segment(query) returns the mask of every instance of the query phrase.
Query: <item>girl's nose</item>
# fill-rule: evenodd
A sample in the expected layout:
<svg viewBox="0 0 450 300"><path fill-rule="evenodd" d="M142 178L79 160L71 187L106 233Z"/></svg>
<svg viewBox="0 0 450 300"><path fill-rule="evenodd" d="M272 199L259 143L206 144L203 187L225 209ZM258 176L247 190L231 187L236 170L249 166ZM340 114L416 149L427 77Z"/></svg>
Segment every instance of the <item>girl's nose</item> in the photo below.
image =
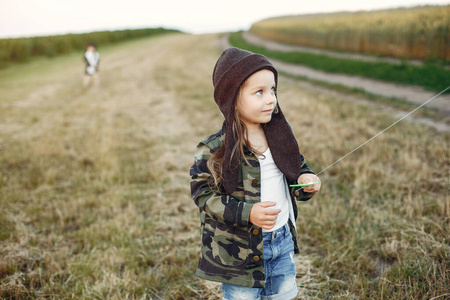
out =
<svg viewBox="0 0 450 300"><path fill-rule="evenodd" d="M268 96L266 98L266 104L269 105L270 105L276 102L276 98L275 94L268 94Z"/></svg>

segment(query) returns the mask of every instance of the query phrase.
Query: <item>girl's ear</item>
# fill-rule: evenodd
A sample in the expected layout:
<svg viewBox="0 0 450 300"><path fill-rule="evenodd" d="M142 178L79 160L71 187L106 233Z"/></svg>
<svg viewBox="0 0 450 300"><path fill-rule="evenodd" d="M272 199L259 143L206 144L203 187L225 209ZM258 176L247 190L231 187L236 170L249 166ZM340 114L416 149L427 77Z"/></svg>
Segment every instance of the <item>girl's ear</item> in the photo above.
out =
<svg viewBox="0 0 450 300"><path fill-rule="evenodd" d="M273 114L278 114L279 112L279 108L278 103L277 103L275 108L273 112Z"/></svg>

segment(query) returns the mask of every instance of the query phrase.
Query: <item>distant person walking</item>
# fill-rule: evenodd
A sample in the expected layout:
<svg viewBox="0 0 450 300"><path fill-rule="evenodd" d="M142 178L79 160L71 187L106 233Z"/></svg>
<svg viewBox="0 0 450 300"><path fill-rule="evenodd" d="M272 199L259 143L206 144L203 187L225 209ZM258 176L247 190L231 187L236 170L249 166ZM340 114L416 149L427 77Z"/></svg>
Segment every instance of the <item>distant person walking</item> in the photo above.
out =
<svg viewBox="0 0 450 300"><path fill-rule="evenodd" d="M83 81L83 87L87 87L92 79L94 86L98 86L99 84L99 77L98 73L99 69L99 58L100 58L99 54L96 50L96 46L94 44L90 43L91 44L88 44L86 48L86 52L84 54L84 59L86 63L85 74Z"/></svg>

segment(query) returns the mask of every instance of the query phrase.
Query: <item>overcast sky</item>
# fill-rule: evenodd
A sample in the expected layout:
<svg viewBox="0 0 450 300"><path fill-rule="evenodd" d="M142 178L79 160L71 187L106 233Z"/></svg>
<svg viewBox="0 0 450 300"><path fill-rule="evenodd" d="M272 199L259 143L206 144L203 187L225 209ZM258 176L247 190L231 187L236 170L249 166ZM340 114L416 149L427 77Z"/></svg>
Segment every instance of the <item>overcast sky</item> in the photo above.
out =
<svg viewBox="0 0 450 300"><path fill-rule="evenodd" d="M264 18L282 15L340 11L370 10L377 9L432 4L450 4L450 0L333 0L312 0L308 1L296 0L261 0L257 1L249 0L225 0L221 1L207 0L124 0L120 1L108 0L0 0L0 38L11 37L61 34L85 32L104 30L111 30L156 27L174 28L193 33L203 33L242 30L248 29L251 24Z"/></svg>

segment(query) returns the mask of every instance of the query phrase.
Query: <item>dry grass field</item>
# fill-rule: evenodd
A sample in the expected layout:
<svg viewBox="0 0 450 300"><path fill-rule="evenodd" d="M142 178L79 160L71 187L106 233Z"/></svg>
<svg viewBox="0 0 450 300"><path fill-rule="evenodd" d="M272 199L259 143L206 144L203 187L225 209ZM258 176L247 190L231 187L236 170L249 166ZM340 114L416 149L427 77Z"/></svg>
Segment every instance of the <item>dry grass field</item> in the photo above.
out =
<svg viewBox="0 0 450 300"><path fill-rule="evenodd" d="M73 54L53 59L42 59L0 71L0 299L220 299L220 289L217 284L199 280L194 275L200 246L198 212L190 196L188 173L197 141L220 128L222 117L212 98L212 70L221 50L217 47L220 35L187 35L176 34L133 41L101 49L101 86L82 90L81 79L83 68L81 56ZM298 235L301 253L297 258L299 299L444 299L449 296L450 264L449 225L450 135L406 120L322 174L323 190L310 201L299 205ZM392 116L325 91L320 92L310 83L281 77L279 88L280 103L299 141L301 150L315 171L319 171L393 122Z"/></svg>

